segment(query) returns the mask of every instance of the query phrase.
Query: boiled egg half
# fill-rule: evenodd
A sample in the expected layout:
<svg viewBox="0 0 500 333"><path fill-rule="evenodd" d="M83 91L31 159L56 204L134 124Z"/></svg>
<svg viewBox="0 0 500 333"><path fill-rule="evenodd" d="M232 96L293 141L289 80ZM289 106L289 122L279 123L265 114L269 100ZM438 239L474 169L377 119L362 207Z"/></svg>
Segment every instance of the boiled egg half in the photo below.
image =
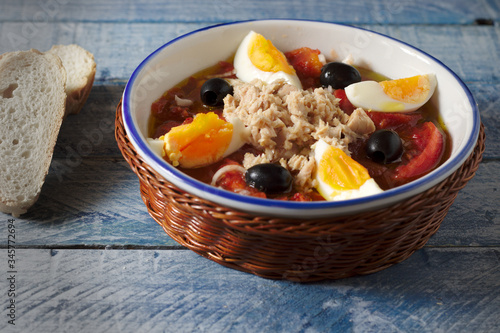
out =
<svg viewBox="0 0 500 333"><path fill-rule="evenodd" d="M416 110L426 103L434 93L437 83L435 74L428 74L424 75L418 75L406 78L378 82L374 81L363 81L349 85L345 88L345 92L348 99L355 107L359 107L366 110L388 112L410 112Z"/></svg>
<svg viewBox="0 0 500 333"><path fill-rule="evenodd" d="M288 83L293 85L301 89L302 85L293 67L288 62L284 54L273 45L271 41L266 39L264 36L251 30L242 41L237 49L233 63L236 72L236 76L241 80L245 82L250 82L255 79L259 79L267 83L271 83L279 79L283 79Z"/></svg>
<svg viewBox="0 0 500 333"><path fill-rule="evenodd" d="M323 140L319 140L313 145L316 168L315 176L316 184L315 188L326 200L333 201L338 201L363 197L383 192L372 177L371 178L366 168L357 162L340 149L330 145Z"/></svg>
<svg viewBox="0 0 500 333"><path fill-rule="evenodd" d="M184 124L174 127L166 134L157 139L148 139L149 143L152 149L162 156L166 156L173 166L180 166L186 168L197 168L212 164L233 153L246 143L249 135L248 131L240 119L235 117L229 121L225 121L213 112L197 114L189 124Z"/></svg>

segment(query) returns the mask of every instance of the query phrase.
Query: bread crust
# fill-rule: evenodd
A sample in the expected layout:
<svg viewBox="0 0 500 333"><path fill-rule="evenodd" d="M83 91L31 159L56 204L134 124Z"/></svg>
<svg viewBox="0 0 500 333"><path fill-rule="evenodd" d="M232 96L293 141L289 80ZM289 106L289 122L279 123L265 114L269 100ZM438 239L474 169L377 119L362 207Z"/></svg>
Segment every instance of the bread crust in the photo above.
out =
<svg viewBox="0 0 500 333"><path fill-rule="evenodd" d="M66 69L68 74L67 79L66 91L67 95L66 108L66 115L71 114L78 114L81 110L86 102L90 93L94 81L96 70L96 65L93 54L76 44L71 44L67 45L55 45L47 52L50 53L55 54L61 58L63 65Z"/></svg>
<svg viewBox="0 0 500 333"><path fill-rule="evenodd" d="M0 211L11 214L16 217L26 212L37 200L49 169L56 141L65 112L66 94L65 90L66 80L66 71L59 57L33 49L28 51L9 52L0 56Z"/></svg>

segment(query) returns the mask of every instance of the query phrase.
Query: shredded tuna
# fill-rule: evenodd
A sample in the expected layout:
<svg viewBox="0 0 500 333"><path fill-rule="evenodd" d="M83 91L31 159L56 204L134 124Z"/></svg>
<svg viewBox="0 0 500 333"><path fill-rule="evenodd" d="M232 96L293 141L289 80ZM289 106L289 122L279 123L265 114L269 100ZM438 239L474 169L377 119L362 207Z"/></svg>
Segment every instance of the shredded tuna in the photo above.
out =
<svg viewBox="0 0 500 333"><path fill-rule="evenodd" d="M248 168L256 164L278 162L291 171L295 171L295 184L297 188L304 190L310 189L312 185L312 176L314 172L314 159L311 154L311 147L319 138L349 154L348 144L373 131L374 125L370 118L361 110L350 116L342 111L339 106L339 101L328 89L318 88L311 90L302 90L281 80L268 84L256 79L250 83L245 83L239 80L230 80L235 93L225 97L223 114L227 121L235 117L239 118L250 131L250 143L263 152L259 155L246 154L243 163L244 167ZM355 119L360 116L360 121Z"/></svg>
<svg viewBox="0 0 500 333"><path fill-rule="evenodd" d="M295 155L289 159L287 165L290 170L294 171L298 171L294 178L294 187L306 190L313 187L313 180L312 175L315 169L315 161L314 157L310 156L299 155Z"/></svg>
<svg viewBox="0 0 500 333"><path fill-rule="evenodd" d="M243 166L246 170L253 166L259 164L269 163L271 162L264 154L258 155L254 155L250 153L246 153L244 156L243 162Z"/></svg>
<svg viewBox="0 0 500 333"><path fill-rule="evenodd" d="M369 134L374 132L376 128L373 122L362 108L358 108L353 111L350 117L348 123L347 121L347 126L353 131L359 134Z"/></svg>

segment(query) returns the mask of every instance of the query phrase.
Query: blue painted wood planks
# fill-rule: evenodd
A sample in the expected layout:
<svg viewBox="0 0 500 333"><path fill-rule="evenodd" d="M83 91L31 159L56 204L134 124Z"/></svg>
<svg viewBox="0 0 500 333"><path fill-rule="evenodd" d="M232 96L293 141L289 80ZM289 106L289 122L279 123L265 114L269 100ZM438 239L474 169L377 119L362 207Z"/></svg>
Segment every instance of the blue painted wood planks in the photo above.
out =
<svg viewBox="0 0 500 333"><path fill-rule="evenodd" d="M146 23L153 22L184 23L200 22L215 23L239 20L279 18L294 18L358 24L395 24L399 25L418 24L474 24L477 18L484 18L498 21L500 9L498 1L490 0L475 2L464 0L435 2L427 0L418 2L406 0L398 1L394 0L370 1L356 0L347 2L339 1L301 1L297 0L279 1L255 0L251 1L239 0L206 0L201 2L196 0L173 0L167 1L149 0L138 3L132 0L121 1L117 0L100 1L96 0L88 1L82 6L77 0L46 0L38 2L26 0L3 4L0 14L0 20L5 21L21 20L31 22L45 22L49 20L64 22L123 22Z"/></svg>
<svg viewBox="0 0 500 333"><path fill-rule="evenodd" d="M187 250L174 251L86 250L21 250L18 255L23 259L19 264L18 301L19 317L16 324L16 332L227 332L475 332L495 332L500 324L500 319L497 315L500 304L500 269L498 251L490 248L479 249L427 248L416 253L406 261L376 274L335 281L306 284L268 280L222 267ZM0 331L10 328L5 320L0 320ZM0 287L6 284L3 278Z"/></svg>
<svg viewBox="0 0 500 333"><path fill-rule="evenodd" d="M61 129L51 168L39 200L28 214L16 220L16 327L7 322L8 291L11 285L6 257L1 262L0 295L1 311L0 332L34 332L215 332L496 332L500 331L500 218L498 206L500 199L500 95L500 4L497 0L440 2L432 1L312 1L212 0L132 1L20 0L0 3L0 53L21 49L37 48L44 52L54 44L78 43L95 54L97 65L96 80L88 101L80 115L67 117ZM486 128L486 153L476 175L460 193L439 230L424 247L402 263L372 275L303 285L284 281L271 281L220 266L187 250L172 240L148 214L139 194L139 182L120 154L113 134L115 109L127 81L134 69L149 53L175 37L209 25L240 20L267 18L311 19L355 25L388 35L413 45L437 58L459 75L475 96ZM0 214L0 247L6 256L9 215Z"/></svg>

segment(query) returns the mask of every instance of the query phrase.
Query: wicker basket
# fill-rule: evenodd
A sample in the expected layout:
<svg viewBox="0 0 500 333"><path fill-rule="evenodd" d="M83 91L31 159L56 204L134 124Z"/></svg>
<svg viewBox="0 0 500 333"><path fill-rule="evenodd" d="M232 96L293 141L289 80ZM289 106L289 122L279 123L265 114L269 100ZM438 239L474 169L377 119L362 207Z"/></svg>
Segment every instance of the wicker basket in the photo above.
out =
<svg viewBox="0 0 500 333"><path fill-rule="evenodd" d="M328 279L335 279L376 272L406 259L415 251L423 247L431 236L436 232L458 193L474 175L482 158L485 138L483 125L474 151L459 169L441 183L422 193L388 208L346 216L306 220L257 216L218 205L184 192L163 178L141 159L128 139L123 126L120 101L116 114L116 137L118 145L124 157L139 178L141 195L150 215L159 223L170 237L191 250L222 265L267 278L307 282Z"/></svg>

